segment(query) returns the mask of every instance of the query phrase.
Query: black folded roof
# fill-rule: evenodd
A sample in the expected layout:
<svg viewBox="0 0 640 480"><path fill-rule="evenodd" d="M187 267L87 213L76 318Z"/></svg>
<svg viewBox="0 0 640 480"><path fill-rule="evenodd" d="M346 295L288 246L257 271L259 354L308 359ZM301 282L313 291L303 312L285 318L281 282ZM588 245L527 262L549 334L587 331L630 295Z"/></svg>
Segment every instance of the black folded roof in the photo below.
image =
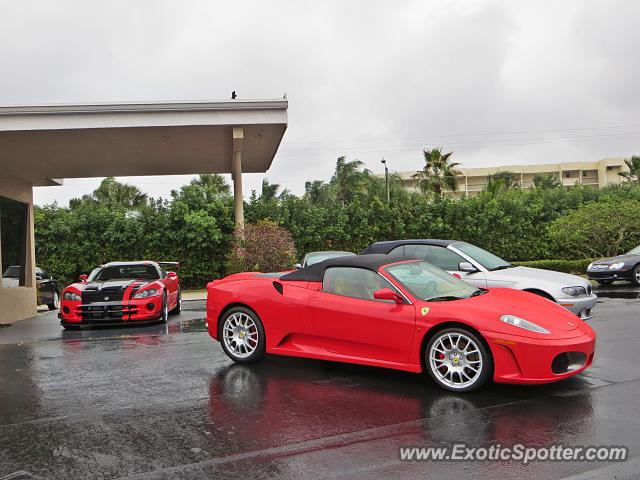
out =
<svg viewBox="0 0 640 480"><path fill-rule="evenodd" d="M284 275L279 279L283 281L323 281L324 272L327 268L336 267L343 267L362 268L377 272L381 266L402 261L411 260L415 260L414 258L396 257L383 254L371 254L367 255L361 255L347 256L328 259Z"/></svg>

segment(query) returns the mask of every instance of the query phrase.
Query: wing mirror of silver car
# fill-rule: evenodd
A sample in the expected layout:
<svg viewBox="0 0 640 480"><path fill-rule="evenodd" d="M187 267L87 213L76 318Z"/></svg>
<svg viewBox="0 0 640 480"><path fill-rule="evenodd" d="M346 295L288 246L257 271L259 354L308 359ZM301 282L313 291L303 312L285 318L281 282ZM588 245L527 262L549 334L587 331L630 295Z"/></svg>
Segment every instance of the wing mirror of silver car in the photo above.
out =
<svg viewBox="0 0 640 480"><path fill-rule="evenodd" d="M479 270L475 267L469 262L460 262L458 266L458 271L464 272L473 273L478 271Z"/></svg>
<svg viewBox="0 0 640 480"><path fill-rule="evenodd" d="M294 266L295 269L301 269L302 267L303 266L299 263L296 263Z"/></svg>

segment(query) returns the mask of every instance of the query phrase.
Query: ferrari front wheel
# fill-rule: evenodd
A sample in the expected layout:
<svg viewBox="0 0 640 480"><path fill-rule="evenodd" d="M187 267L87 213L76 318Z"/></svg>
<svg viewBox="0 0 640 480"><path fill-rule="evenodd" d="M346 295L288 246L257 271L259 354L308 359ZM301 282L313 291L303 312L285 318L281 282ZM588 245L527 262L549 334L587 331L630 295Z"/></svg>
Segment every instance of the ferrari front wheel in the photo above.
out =
<svg viewBox="0 0 640 480"><path fill-rule="evenodd" d="M447 328L435 334L428 342L425 352L425 361L428 373L438 385L447 390L458 392L467 392L479 388L488 381L492 370L492 359L482 341L474 333L462 328Z"/></svg>
<svg viewBox="0 0 640 480"><path fill-rule="evenodd" d="M225 312L221 321L221 325L220 334L222 346L225 352L232 360L242 363L247 363L256 361L262 358L265 354L265 337L263 325L258 316L252 311L244 307L235 307Z"/></svg>

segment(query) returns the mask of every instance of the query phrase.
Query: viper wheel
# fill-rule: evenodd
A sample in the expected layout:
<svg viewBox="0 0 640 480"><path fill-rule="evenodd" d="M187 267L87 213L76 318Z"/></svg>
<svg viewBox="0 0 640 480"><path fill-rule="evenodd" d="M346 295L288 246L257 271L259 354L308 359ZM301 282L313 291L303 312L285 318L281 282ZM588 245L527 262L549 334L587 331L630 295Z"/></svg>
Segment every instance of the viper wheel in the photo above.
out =
<svg viewBox="0 0 640 480"><path fill-rule="evenodd" d="M160 319L161 323L167 323L168 319L169 312L168 307L168 299L166 293L163 297L162 307Z"/></svg>
<svg viewBox="0 0 640 480"><path fill-rule="evenodd" d="M449 391L466 392L480 388L489 380L493 367L492 358L481 340L474 334L464 328L447 328L435 334L429 341L425 350L425 362L428 373L439 386Z"/></svg>
<svg viewBox="0 0 640 480"><path fill-rule="evenodd" d="M177 298L176 305L172 310L170 313L176 315L181 313L182 306L182 302L181 291L179 288L177 295Z"/></svg>
<svg viewBox="0 0 640 480"><path fill-rule="evenodd" d="M233 360L240 363L247 363L259 360L265 355L265 346L266 342L264 330L262 323L258 316L252 311L243 307L236 307L226 311L221 320L219 336L223 348L226 354Z"/></svg>

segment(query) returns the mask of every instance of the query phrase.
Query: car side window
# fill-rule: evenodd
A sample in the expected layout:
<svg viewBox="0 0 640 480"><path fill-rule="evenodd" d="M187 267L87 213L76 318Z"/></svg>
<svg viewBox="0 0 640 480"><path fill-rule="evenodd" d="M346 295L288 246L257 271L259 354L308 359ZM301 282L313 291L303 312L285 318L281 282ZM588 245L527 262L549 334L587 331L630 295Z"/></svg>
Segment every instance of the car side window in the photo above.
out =
<svg viewBox="0 0 640 480"><path fill-rule="evenodd" d="M337 295L368 300L383 301L374 299L373 295L376 290L393 287L388 281L375 272L362 268L340 267L333 267L325 270L323 281L323 291Z"/></svg>
<svg viewBox="0 0 640 480"><path fill-rule="evenodd" d="M395 254L395 256L402 256L420 259L445 270L454 271L458 270L459 263L467 261L463 257L445 247L433 245L424 245L416 244L414 245L406 245L398 247L390 252ZM395 251L403 248L398 252Z"/></svg>

